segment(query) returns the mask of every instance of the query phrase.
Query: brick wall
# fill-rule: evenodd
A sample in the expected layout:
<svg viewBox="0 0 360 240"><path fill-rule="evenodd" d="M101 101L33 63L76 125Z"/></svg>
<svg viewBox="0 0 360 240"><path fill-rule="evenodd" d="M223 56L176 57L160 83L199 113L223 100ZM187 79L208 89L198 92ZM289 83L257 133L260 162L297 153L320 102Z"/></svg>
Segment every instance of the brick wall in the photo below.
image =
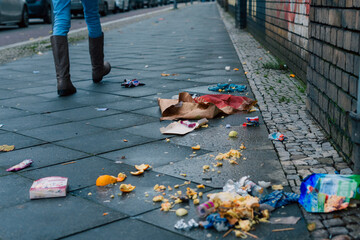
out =
<svg viewBox="0 0 360 240"><path fill-rule="evenodd" d="M360 0L312 0L310 11L309 40L308 51L309 49L309 61L307 73L307 78L308 108L310 112L330 135L334 141L343 152L350 159L355 160L352 151L353 148L350 137L348 112L356 110L358 75L359 77L360 33Z"/></svg>
<svg viewBox="0 0 360 240"><path fill-rule="evenodd" d="M290 69L298 76L305 81L306 77L308 54L308 31L310 7L309 0L247 0L247 30L264 45L273 53L286 62Z"/></svg>

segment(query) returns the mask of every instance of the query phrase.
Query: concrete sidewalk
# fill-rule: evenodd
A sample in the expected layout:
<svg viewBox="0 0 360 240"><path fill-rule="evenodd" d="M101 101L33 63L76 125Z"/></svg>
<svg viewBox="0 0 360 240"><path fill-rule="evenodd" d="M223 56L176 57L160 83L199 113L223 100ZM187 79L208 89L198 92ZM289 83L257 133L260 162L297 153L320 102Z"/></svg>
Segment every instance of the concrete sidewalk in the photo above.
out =
<svg viewBox="0 0 360 240"><path fill-rule="evenodd" d="M249 85L236 52L214 2L189 6L175 11L171 10L158 16L105 32L105 57L113 66L111 73L99 84L92 84L87 41L79 42L70 47L71 65L71 77L78 91L75 95L63 98L57 97L55 75L51 51L0 66L0 124L4 125L0 130L0 144L16 145L14 151L0 154L0 239L49 239L64 238L87 239L219 239L224 234L213 230L196 229L189 231L177 231L173 225L180 219L172 212L160 212L160 204L154 204L151 200L157 193L152 190L155 184L175 186L191 179L191 188L201 183L206 185L204 192L219 192L228 179L238 179L249 174L254 181L262 180L284 185L286 191L292 191L272 143L268 138L268 130L259 112L237 114L211 120L208 126L182 137L161 135L159 128L168 125L169 121L159 122L160 115L157 98L169 98L183 91L199 94L211 94L207 88L218 83L227 83L230 78L232 83ZM263 239L309 239L305 221L297 203L275 211L271 216L300 216L301 220L295 225L282 225L258 224L252 233ZM28 192L33 181L46 176L63 176L69 178L69 192L66 198L30 201ZM242 142L247 148L243 153L244 158L239 165L223 165L220 174L216 172L203 173L202 166L211 163L212 155L238 148ZM116 175L124 171L128 176L125 182L137 186L134 192L118 196L119 187L95 187L96 177L105 174ZM29 158L34 161L32 166L16 173L7 173L5 169ZM133 176L128 173L134 170L133 164L149 163L154 169L141 176ZM120 86L124 78L129 79L136 78L147 85L127 90ZM252 128L240 127L247 117L256 116L260 116L260 127ZM180 205L189 208L189 213L185 218L198 220L193 203ZM239 132L238 139L228 139L229 129L224 128L226 124L231 124L231 129ZM294 231L272 232L271 229L293 227ZM191 146L201 144L201 150L194 155ZM224 71L225 65L240 69L240 71ZM241 94L255 99L255 94L250 91ZM97 111L96 108L108 108L108 111ZM170 73L169 77L162 77L160 73ZM236 239L231 233L226 239ZM186 192L186 185L179 189ZM167 136L171 142L164 141Z"/></svg>

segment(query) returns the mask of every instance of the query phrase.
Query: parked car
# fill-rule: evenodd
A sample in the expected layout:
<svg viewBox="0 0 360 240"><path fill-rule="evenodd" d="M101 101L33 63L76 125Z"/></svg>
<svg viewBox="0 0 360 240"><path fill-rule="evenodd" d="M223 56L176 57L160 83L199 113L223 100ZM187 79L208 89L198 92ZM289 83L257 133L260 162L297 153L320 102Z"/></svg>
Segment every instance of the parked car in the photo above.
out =
<svg viewBox="0 0 360 240"><path fill-rule="evenodd" d="M25 0L0 0L0 24L2 25L13 24L17 24L21 27L28 27L29 21L29 17L28 8L27 4Z"/></svg>
<svg viewBox="0 0 360 240"><path fill-rule="evenodd" d="M147 8L154 7L158 6L158 0L143 0L144 7L145 6L149 7Z"/></svg>
<svg viewBox="0 0 360 240"><path fill-rule="evenodd" d="M99 12L101 16L105 16L107 15L109 10L116 12L116 5L115 0L98 0L99 6ZM71 0L71 14L73 14L75 16L79 14L83 14L83 7L81 1L82 0Z"/></svg>
<svg viewBox="0 0 360 240"><path fill-rule="evenodd" d="M144 6L144 0L130 0L130 10L132 9L136 9L143 8Z"/></svg>
<svg viewBox="0 0 360 240"><path fill-rule="evenodd" d="M45 23L50 24L52 23L53 18L53 14L52 1L50 0L26 0L28 8L29 14L29 18L42 18Z"/></svg>
<svg viewBox="0 0 360 240"><path fill-rule="evenodd" d="M115 0L115 2L117 10L121 12L128 11L130 10L130 0Z"/></svg>

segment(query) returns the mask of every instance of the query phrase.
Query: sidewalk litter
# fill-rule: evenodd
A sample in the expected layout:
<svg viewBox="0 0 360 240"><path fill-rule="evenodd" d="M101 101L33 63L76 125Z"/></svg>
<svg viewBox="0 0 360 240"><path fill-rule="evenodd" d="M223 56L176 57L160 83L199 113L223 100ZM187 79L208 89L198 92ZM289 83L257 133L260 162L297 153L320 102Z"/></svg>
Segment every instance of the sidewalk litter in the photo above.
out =
<svg viewBox="0 0 360 240"><path fill-rule="evenodd" d="M279 132L275 132L270 134L269 135L268 137L270 140L283 141L287 138L284 136L285 135Z"/></svg>
<svg viewBox="0 0 360 240"><path fill-rule="evenodd" d="M160 132L163 134L167 134L184 135L188 133L193 131L193 130L202 126L208 123L208 119L204 118L196 122L185 121L181 120L177 122L174 122L165 127L160 128Z"/></svg>
<svg viewBox="0 0 360 240"><path fill-rule="evenodd" d="M304 179L300 187L301 193L299 203L304 207L306 211L311 212L330 212L339 210L344 209L348 207L351 199L360 199L360 175L348 175L316 174L312 174Z"/></svg>
<svg viewBox="0 0 360 240"><path fill-rule="evenodd" d="M38 180L34 181L30 189L30 199L52 198L59 197L65 197L68 185L68 178L64 177L55 176L51 176L51 177L42 178Z"/></svg>
<svg viewBox="0 0 360 240"><path fill-rule="evenodd" d="M300 196L298 194L281 191L277 190L261 198L260 202L261 206L261 209L268 209L269 211L273 211L273 210L286 205L296 202L298 202Z"/></svg>
<svg viewBox="0 0 360 240"><path fill-rule="evenodd" d="M26 168L30 166L33 162L31 159L27 159L23 161L22 162L7 169L6 171L11 172L15 172Z"/></svg>
<svg viewBox="0 0 360 240"><path fill-rule="evenodd" d="M210 91L221 92L244 92L247 88L247 86L243 85L234 84L230 84L224 83L226 84L220 84L220 83L215 86L212 86L208 87L209 92Z"/></svg>
<svg viewBox="0 0 360 240"><path fill-rule="evenodd" d="M136 79L129 80L125 79L124 78L124 82L120 85L123 86L126 88L131 88L139 86L143 86L146 84L142 83Z"/></svg>
<svg viewBox="0 0 360 240"><path fill-rule="evenodd" d="M15 146L13 145L0 145L0 152L6 152L13 151L15 148Z"/></svg>
<svg viewBox="0 0 360 240"><path fill-rule="evenodd" d="M164 99L158 98L158 102L162 115L161 120L188 119L196 119L205 118L212 119L220 113L224 113L229 115L239 111L245 111L249 110L252 106L256 104L256 101L246 97L221 94L206 95L193 98L188 92L183 92L179 94L179 99Z"/></svg>
<svg viewBox="0 0 360 240"><path fill-rule="evenodd" d="M243 127L252 126L259 126L259 117L257 116L255 117L248 117L246 118L246 122L243 123Z"/></svg>

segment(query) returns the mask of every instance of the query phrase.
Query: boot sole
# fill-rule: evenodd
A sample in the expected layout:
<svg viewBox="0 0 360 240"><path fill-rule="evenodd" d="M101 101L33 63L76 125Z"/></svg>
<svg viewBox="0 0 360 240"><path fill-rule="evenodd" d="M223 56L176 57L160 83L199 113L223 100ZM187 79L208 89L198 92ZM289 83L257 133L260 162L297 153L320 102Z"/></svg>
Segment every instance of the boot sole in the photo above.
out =
<svg viewBox="0 0 360 240"><path fill-rule="evenodd" d="M66 89L64 90L57 90L58 95L61 96L68 96L76 93L76 89L72 90L74 89L69 90L71 89Z"/></svg>
<svg viewBox="0 0 360 240"><path fill-rule="evenodd" d="M108 75L111 71L111 66L109 63L109 70L105 72L101 78L95 79L93 77L93 82L96 83L97 83L101 82L104 76Z"/></svg>

